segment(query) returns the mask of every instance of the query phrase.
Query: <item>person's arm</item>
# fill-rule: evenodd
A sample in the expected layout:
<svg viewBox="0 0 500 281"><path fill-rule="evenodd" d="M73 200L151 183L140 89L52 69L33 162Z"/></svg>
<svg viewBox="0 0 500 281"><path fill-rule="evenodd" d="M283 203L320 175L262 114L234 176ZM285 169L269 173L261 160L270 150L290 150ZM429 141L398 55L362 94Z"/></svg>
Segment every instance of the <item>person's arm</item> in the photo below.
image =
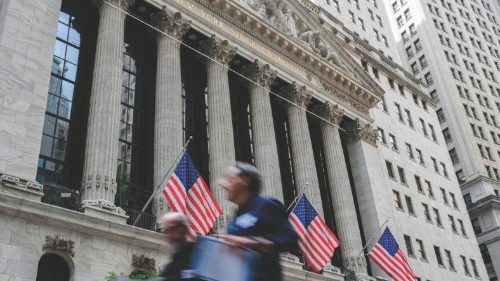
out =
<svg viewBox="0 0 500 281"><path fill-rule="evenodd" d="M264 209L266 216L265 215L266 222L271 230L268 234L263 236L263 238L273 243L273 251L280 252L295 252L298 248L298 243L297 245L298 238L289 221L288 216L283 206L280 201L274 200L269 200Z"/></svg>
<svg viewBox="0 0 500 281"><path fill-rule="evenodd" d="M283 207L279 201L267 200L260 212L261 215L259 219L261 220L266 233L261 236L248 236L220 235L216 236L237 247L244 247L262 252L270 253L273 252L289 252L296 253L298 249L297 238L296 234L288 220L288 217Z"/></svg>

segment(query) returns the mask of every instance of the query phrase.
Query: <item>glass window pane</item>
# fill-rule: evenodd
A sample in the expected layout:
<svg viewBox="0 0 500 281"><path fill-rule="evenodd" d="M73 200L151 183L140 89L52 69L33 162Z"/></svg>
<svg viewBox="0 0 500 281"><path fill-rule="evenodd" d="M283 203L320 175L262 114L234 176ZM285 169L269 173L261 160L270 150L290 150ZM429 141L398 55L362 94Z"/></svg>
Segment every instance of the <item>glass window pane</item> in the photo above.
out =
<svg viewBox="0 0 500 281"><path fill-rule="evenodd" d="M127 125L127 133L126 140L130 142L132 142L132 137L133 129L132 125Z"/></svg>
<svg viewBox="0 0 500 281"><path fill-rule="evenodd" d="M64 23L69 24L69 19L70 19L69 15L61 11L59 14L59 21Z"/></svg>
<svg viewBox="0 0 500 281"><path fill-rule="evenodd" d="M137 89L136 88L135 86L136 82L136 76L132 74L130 76L129 84L129 88L133 90Z"/></svg>
<svg viewBox="0 0 500 281"><path fill-rule="evenodd" d="M122 97L121 102L124 103L128 103L128 88L124 87L122 87Z"/></svg>
<svg viewBox="0 0 500 281"><path fill-rule="evenodd" d="M55 46L54 55L59 57L60 58L64 58L65 56L66 48L66 44L59 40L56 40Z"/></svg>
<svg viewBox="0 0 500 281"><path fill-rule="evenodd" d="M63 174L64 170L64 165L62 164L57 163L56 166L56 171L54 171L58 174Z"/></svg>
<svg viewBox="0 0 500 281"><path fill-rule="evenodd" d="M47 160L46 163L45 167L46 169L51 171L55 171L56 164L54 162L50 161Z"/></svg>
<svg viewBox="0 0 500 281"><path fill-rule="evenodd" d="M67 47L66 56L66 60L74 64L78 64L79 50L75 48L68 45Z"/></svg>
<svg viewBox="0 0 500 281"><path fill-rule="evenodd" d="M135 90L133 90L129 89L129 97L128 104L132 106L136 105L135 104Z"/></svg>
<svg viewBox="0 0 500 281"><path fill-rule="evenodd" d="M60 94L62 85L61 84L61 79L58 78L54 76L51 76L50 79L49 89L49 93L51 93L55 95L59 95Z"/></svg>
<svg viewBox="0 0 500 281"><path fill-rule="evenodd" d="M126 133L127 135L126 130L127 126L126 123L121 122L120 125L120 134L119 138L125 140L126 138Z"/></svg>
<svg viewBox="0 0 500 281"><path fill-rule="evenodd" d="M129 75L127 72L123 72L122 77L122 85L128 87L128 83Z"/></svg>
<svg viewBox="0 0 500 281"><path fill-rule="evenodd" d="M54 117L46 115L45 118L43 130L43 133L48 135L53 136L54 135L56 120Z"/></svg>
<svg viewBox="0 0 500 281"><path fill-rule="evenodd" d="M56 128L55 137L59 139L67 140L68 133L69 127L69 123L65 121L58 119Z"/></svg>
<svg viewBox="0 0 500 281"><path fill-rule="evenodd" d="M130 64L129 68L132 73L136 73L136 64L135 59L131 58L130 60Z"/></svg>
<svg viewBox="0 0 500 281"><path fill-rule="evenodd" d="M69 28L68 26L60 22L58 22L57 32L56 34L57 38L59 38L63 40L67 40L67 39Z"/></svg>
<svg viewBox="0 0 500 281"><path fill-rule="evenodd" d="M46 135L42 135L42 140L41 145L40 154L45 155L50 157L52 148L53 138Z"/></svg>
<svg viewBox="0 0 500 281"><path fill-rule="evenodd" d="M68 100L72 100L74 92L74 84L66 81L62 81L61 94L61 96Z"/></svg>
<svg viewBox="0 0 500 281"><path fill-rule="evenodd" d="M44 166L44 164L45 160L41 158L39 158L38 161L38 166L37 164L38 168L43 168Z"/></svg>
<svg viewBox="0 0 500 281"><path fill-rule="evenodd" d="M76 46L80 46L80 34L74 28L70 28L69 31L68 42Z"/></svg>
<svg viewBox="0 0 500 281"><path fill-rule="evenodd" d="M69 119L71 118L71 114L72 102L62 98L60 98L59 101L58 115L64 118Z"/></svg>
<svg viewBox="0 0 500 281"><path fill-rule="evenodd" d="M48 95L46 111L55 114L57 114L57 107L59 98L51 94Z"/></svg>
<svg viewBox="0 0 500 281"><path fill-rule="evenodd" d="M54 142L52 157L59 160L64 161L66 146L66 141L65 141L61 139L55 139ZM55 170L55 167L54 168Z"/></svg>
<svg viewBox="0 0 500 281"><path fill-rule="evenodd" d="M62 58L59 58L55 56L53 58L52 69L52 73L55 74L62 76L63 71L63 67L64 61Z"/></svg>
<svg viewBox="0 0 500 281"><path fill-rule="evenodd" d="M65 63L64 76L65 78L71 81L75 81L77 68L76 65L75 65L71 63L67 62Z"/></svg>

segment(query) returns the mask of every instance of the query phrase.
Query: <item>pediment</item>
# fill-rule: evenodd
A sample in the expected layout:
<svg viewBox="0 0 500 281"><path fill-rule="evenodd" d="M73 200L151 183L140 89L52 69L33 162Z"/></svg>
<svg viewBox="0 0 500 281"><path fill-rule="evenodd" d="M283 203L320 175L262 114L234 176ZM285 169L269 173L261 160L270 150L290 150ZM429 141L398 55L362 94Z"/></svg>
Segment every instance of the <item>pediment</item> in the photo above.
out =
<svg viewBox="0 0 500 281"><path fill-rule="evenodd" d="M319 16L319 8L308 0L237 0L244 6L269 24L283 34L287 36L289 40L295 41L303 47L314 53L324 61L335 67L345 75L354 79L362 86L377 96L382 97L383 91L380 87L353 58L348 52L338 38L331 32L331 27L323 25L323 21Z"/></svg>

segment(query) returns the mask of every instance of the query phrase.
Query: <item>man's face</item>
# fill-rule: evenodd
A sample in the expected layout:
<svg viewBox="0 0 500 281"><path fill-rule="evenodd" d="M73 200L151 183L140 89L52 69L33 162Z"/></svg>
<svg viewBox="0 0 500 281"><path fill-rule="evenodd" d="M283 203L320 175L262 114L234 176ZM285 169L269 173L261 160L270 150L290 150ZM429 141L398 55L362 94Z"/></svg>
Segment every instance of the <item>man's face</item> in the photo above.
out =
<svg viewBox="0 0 500 281"><path fill-rule="evenodd" d="M226 169L223 177L219 180L219 184L226 192L226 198L230 201L237 204L244 202L239 202L242 197L242 195L248 192L248 182L243 176L239 175L239 170L234 167L230 167Z"/></svg>
<svg viewBox="0 0 500 281"><path fill-rule="evenodd" d="M164 235L166 241L171 244L180 244L186 241L186 226L180 222L172 220L167 220L162 223L162 231Z"/></svg>

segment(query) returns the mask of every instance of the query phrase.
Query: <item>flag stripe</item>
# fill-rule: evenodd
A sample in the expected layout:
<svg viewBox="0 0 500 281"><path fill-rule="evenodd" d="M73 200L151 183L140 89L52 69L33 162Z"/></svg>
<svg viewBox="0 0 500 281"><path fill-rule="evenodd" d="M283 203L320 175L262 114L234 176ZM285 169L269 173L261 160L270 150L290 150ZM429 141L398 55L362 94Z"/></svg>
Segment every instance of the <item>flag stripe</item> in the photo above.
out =
<svg viewBox="0 0 500 281"><path fill-rule="evenodd" d="M399 281L415 281L416 277L409 264L404 254L400 249L399 246L394 237L388 228L386 228L376 245L372 248L368 254L369 258L375 262L382 270L394 280Z"/></svg>
<svg viewBox="0 0 500 281"><path fill-rule="evenodd" d="M321 216L317 214L313 207L303 194L290 214L289 219L291 224L299 238L299 246L304 257L308 265L317 272L321 271L324 266L329 262L338 244L338 240L330 229L329 230Z"/></svg>
<svg viewBox="0 0 500 281"><path fill-rule="evenodd" d="M196 235L205 235L212 229L218 216L222 215L222 211L219 205L215 199L208 186L192 162L187 152L185 151L174 172L164 186L162 192L166 199L170 207L173 211L185 213L189 220L189 229L187 236L189 240L194 241Z"/></svg>

